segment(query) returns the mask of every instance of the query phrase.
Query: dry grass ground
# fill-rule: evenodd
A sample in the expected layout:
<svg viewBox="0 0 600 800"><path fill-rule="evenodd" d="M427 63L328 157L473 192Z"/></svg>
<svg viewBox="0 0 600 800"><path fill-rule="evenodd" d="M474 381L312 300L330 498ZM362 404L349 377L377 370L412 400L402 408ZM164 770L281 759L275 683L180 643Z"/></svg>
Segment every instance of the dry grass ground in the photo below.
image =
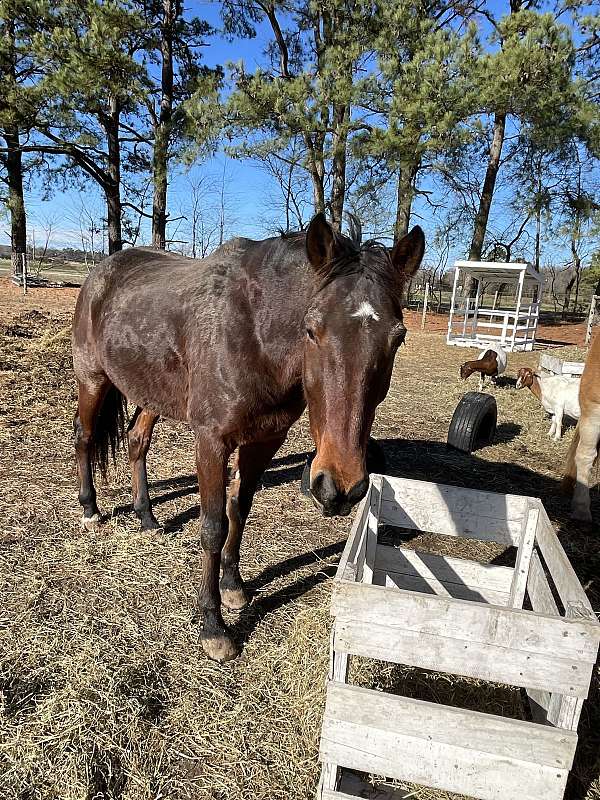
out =
<svg viewBox="0 0 600 800"><path fill-rule="evenodd" d="M313 797L318 775L317 748L328 659L328 611L330 580L349 528L348 519L324 520L298 493L304 456L312 449L305 418L295 426L258 492L243 543L243 571L255 590L255 601L243 614L228 619L244 649L240 659L223 667L205 660L193 618L201 562L191 436L184 426L159 423L148 463L156 514L166 525L163 533L141 533L131 512L128 476L124 458L98 495L106 520L97 534L80 531L71 435L75 396L70 363L69 326L74 293L17 299L6 285L0 291L0 585L0 797L4 800L302 800ZM457 380L458 365L470 352L446 347L440 334L412 331L399 355L389 397L379 411L374 433L385 444L390 473L498 491L537 495L543 499L595 608L600 608L598 538L569 524L558 483L572 431L556 444L546 437L549 423L528 391L517 392L509 380L493 389L499 408L499 441L471 457L447 450L444 443L452 411L467 387ZM518 715L513 691L377 664L354 665L360 683ZM569 789L571 799L600 799L600 710L596 682L593 696L583 712L578 758ZM536 353L509 357L509 373L537 361ZM445 794L421 789L413 797L442 800ZM597 490L592 501L595 518L600 518ZM493 555L481 550L481 561Z"/></svg>

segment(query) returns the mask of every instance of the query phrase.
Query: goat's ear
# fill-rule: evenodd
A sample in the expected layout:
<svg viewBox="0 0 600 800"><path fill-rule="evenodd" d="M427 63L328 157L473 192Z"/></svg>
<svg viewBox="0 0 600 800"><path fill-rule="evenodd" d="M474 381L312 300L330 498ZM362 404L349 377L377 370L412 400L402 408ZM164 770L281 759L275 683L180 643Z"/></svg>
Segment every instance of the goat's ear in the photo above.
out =
<svg viewBox="0 0 600 800"><path fill-rule="evenodd" d="M335 256L336 235L333 229L326 219L324 213L318 213L312 219L308 227L306 235L306 253L309 261L316 272L323 273L327 271L327 266Z"/></svg>
<svg viewBox="0 0 600 800"><path fill-rule="evenodd" d="M405 278L409 278L413 276L419 268L424 254L425 244L425 239L423 231L420 226L415 226L410 232L397 242L392 251L391 256L392 263L396 268Z"/></svg>

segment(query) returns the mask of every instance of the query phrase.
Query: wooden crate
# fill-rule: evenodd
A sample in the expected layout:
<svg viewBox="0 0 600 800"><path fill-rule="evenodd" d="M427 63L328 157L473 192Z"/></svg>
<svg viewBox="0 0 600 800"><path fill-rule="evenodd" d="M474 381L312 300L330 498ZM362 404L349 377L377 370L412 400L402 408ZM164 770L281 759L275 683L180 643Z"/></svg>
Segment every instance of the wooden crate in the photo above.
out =
<svg viewBox="0 0 600 800"><path fill-rule="evenodd" d="M561 546L540 499L507 495L374 475L368 493L358 509L333 585L331 659L320 747L322 771L318 800L352 800L338 789L341 767L399 779L487 800L552 800L562 798L577 743L577 725L599 649L600 627L587 598ZM519 687L527 692L534 721L523 721L360 688L348 682L348 657L366 657ZM387 525L452 537L492 541L517 548L514 569L384 545L378 542L378 525Z"/></svg>
<svg viewBox="0 0 600 800"><path fill-rule="evenodd" d="M584 362L564 361L557 357L544 353L540 355L539 368L542 373L560 375L567 377L581 377L585 365Z"/></svg>

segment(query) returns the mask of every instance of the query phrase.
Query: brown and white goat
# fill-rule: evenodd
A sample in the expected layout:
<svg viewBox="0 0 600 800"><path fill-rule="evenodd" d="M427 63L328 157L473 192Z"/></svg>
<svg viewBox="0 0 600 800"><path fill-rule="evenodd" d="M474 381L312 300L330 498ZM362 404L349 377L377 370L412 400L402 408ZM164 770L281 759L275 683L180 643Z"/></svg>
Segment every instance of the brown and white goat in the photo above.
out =
<svg viewBox="0 0 600 800"><path fill-rule="evenodd" d="M563 481L563 488L569 492L573 492L571 507L571 516L575 519L591 522L590 487L592 467L597 457L600 438L600 335L597 335L588 354L580 383L579 400L581 411L580 419L568 454L567 465Z"/></svg>
<svg viewBox="0 0 600 800"><path fill-rule="evenodd" d="M485 377L488 376L494 379L505 371L507 362L507 355L501 346L496 344L490 346L485 350L481 351L477 360L464 362L460 369L460 377L464 380L475 372L479 372L479 391L483 391Z"/></svg>
<svg viewBox="0 0 600 800"><path fill-rule="evenodd" d="M542 375L535 373L527 366L518 370L516 388L520 389L526 387L536 396L542 406L552 417L552 422L548 435L556 441L560 440L562 433L563 417L566 416L578 421L580 414L580 410L578 398L580 379L558 375Z"/></svg>

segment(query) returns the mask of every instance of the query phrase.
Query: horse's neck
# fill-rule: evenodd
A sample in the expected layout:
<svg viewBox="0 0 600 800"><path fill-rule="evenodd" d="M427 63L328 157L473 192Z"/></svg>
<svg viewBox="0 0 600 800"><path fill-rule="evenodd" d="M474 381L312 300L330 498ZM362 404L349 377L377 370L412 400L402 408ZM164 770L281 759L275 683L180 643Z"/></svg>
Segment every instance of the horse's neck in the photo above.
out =
<svg viewBox="0 0 600 800"><path fill-rule="evenodd" d="M305 263L299 262L291 265L285 273L284 284L278 287L277 293L263 289L263 307L255 307L255 325L259 326L257 332L265 354L277 370L283 385L288 386L301 380L305 331L303 321L309 303L315 289L313 276L307 269ZM279 300L273 302L274 295ZM279 335L273 336L274 331Z"/></svg>

